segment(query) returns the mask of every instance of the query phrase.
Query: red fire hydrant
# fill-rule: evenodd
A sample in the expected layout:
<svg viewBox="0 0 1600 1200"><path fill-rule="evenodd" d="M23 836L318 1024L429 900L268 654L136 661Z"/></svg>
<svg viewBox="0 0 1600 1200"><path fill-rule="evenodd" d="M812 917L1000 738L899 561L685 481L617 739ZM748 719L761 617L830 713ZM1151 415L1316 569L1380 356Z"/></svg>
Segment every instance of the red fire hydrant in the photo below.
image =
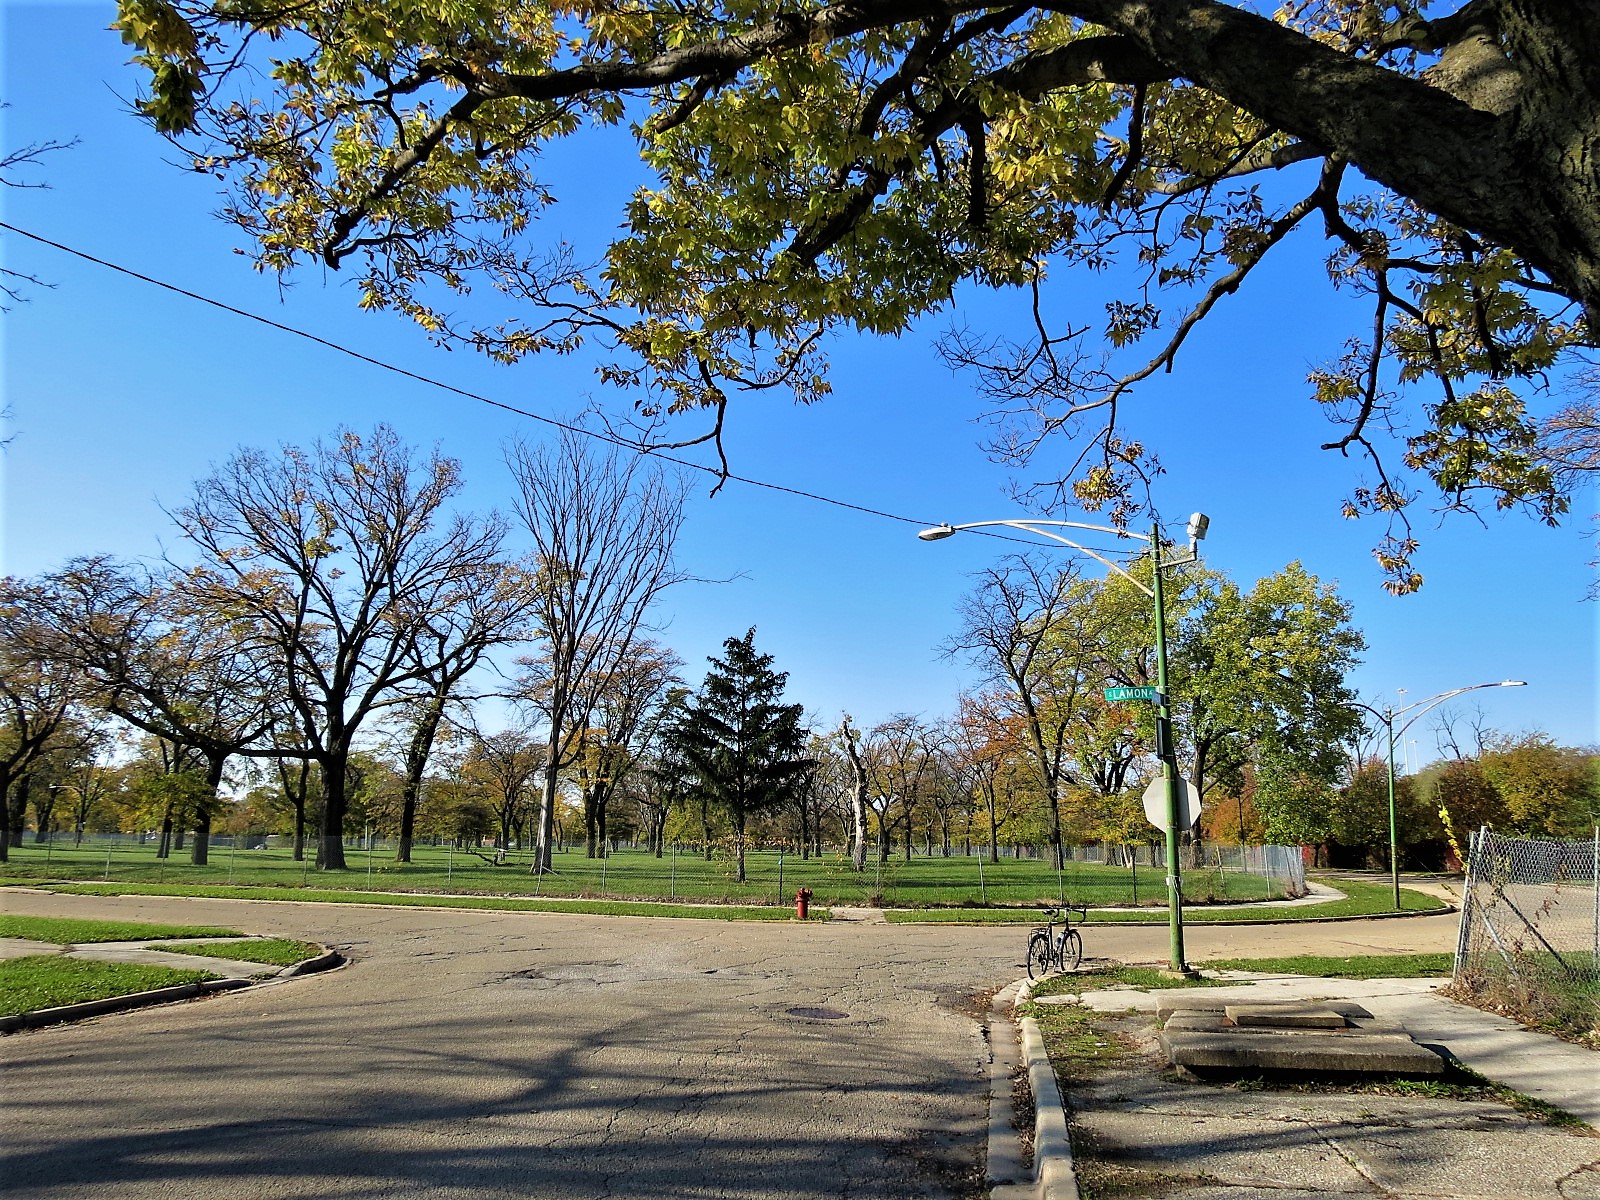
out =
<svg viewBox="0 0 1600 1200"><path fill-rule="evenodd" d="M808 920L809 902L813 894L812 890L805 888L800 888L796 893L795 899L796 903L796 918L800 920Z"/></svg>

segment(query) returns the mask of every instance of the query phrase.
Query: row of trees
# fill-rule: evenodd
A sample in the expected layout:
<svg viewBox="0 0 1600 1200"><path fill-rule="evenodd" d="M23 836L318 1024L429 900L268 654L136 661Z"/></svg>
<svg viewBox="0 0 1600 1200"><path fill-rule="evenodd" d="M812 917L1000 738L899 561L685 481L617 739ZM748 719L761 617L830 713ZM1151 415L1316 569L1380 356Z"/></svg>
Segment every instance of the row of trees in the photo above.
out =
<svg viewBox="0 0 1600 1200"><path fill-rule="evenodd" d="M472 683L502 652L521 647L517 673L495 689L543 716L541 863L548 868L556 780L584 749L603 695L650 650L640 633L648 607L680 577L671 558L687 490L656 463L567 431L545 446L514 445L507 455L529 551L511 552L506 518L448 510L462 486L459 464L436 453L420 455L382 426L366 437L347 431L310 449L243 450L196 486L193 497L173 514L191 557L151 569L100 557L77 560L37 580L6 579L0 601L4 740L0 742L0 781L13 831L19 828L36 767L71 729L104 713L167 746L174 775L200 779L192 810L195 861L202 862L227 763L239 759L275 762L296 817L296 849L300 852L314 767L320 803L317 862L324 869L341 868L354 753L379 731L404 743L400 855L406 860L430 754L447 716L486 695ZM163 818L163 848L180 807L176 799Z"/></svg>
<svg viewBox="0 0 1600 1200"><path fill-rule="evenodd" d="M533 846L535 871L552 869L552 849L579 824L588 855L605 854L609 835L639 836L659 853L669 836L709 844L728 837L741 875L750 835L812 849L843 841L862 870L869 855L981 842L995 858L1003 841L1048 847L1059 862L1069 843L1151 841L1137 794L1158 768L1152 707L1108 702L1106 687L1155 683L1145 558L1104 579L1030 555L1004 559L977 575L945 650L974 664L981 682L942 720L900 713L870 727L808 720L751 631L727 641L697 691L685 685L678 656L648 635L651 607L681 576L672 554L686 492L653 461L571 434L508 453L525 552L508 549L512 520L447 510L462 481L453 460L414 452L382 429L276 455L245 449L203 481L175 516L192 557L154 569L89 557L33 580L6 579L0 601L0 783L7 811L0 855L20 841L30 807L42 831L73 803L72 825L92 828L97 804L159 834L161 855L181 846L187 828L200 863L227 790L232 823L292 829L297 857L314 827L319 868L340 869L347 832L375 822L407 862L417 835ZM1338 592L1293 562L1247 590L1213 571L1190 565L1169 586L1169 696L1180 740L1174 750L1211 813L1204 832L1237 841L1380 843L1387 794L1345 679L1365 644ZM1498 740L1480 730L1473 750L1403 783L1400 799L1409 840L1447 842L1452 826L1570 833L1594 817L1592 758L1538 739ZM119 729L136 742L115 752Z"/></svg>

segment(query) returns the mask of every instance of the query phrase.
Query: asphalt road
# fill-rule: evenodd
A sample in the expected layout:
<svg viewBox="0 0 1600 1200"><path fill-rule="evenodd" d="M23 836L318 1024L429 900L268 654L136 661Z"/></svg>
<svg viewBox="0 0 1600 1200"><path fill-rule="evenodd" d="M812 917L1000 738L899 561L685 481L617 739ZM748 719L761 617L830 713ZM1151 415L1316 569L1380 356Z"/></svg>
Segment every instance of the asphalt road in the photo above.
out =
<svg viewBox="0 0 1600 1200"><path fill-rule="evenodd" d="M197 1001L14 1035L0 1041L4 1140L0 1193L39 1200L180 1197L454 1200L641 1197L800 1199L981 1196L986 1112L984 996L1020 975L1026 929L844 923L767 924L200 900L50 896L7 891L7 912L215 924L330 943L350 956L344 969ZM1456 927L1454 916L1379 922L1189 930L1190 959L1236 954L1452 949ZM1161 963L1167 957L1166 927L1088 929L1087 954Z"/></svg>

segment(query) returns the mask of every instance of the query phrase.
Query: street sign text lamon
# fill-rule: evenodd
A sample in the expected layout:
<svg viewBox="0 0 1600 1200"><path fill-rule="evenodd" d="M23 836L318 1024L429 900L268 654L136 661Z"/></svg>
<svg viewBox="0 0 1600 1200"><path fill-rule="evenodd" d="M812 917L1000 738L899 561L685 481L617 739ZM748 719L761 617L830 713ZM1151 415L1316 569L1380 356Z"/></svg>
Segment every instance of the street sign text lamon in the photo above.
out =
<svg viewBox="0 0 1600 1200"><path fill-rule="evenodd" d="M1159 690L1156 686L1145 685L1143 686L1119 686L1106 688L1103 693L1105 700L1110 703L1116 703L1128 701L1147 701L1160 703L1161 698Z"/></svg>

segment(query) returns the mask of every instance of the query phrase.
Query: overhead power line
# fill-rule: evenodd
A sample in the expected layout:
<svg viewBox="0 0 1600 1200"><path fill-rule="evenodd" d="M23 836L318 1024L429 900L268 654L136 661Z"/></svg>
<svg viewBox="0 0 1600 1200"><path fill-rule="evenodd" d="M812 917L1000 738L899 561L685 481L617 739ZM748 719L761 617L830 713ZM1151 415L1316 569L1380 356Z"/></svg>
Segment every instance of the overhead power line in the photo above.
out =
<svg viewBox="0 0 1600 1200"><path fill-rule="evenodd" d="M648 454L678 466L737 483L896 522L926 528L938 522L917 519L798 488L730 473L659 451L651 451L609 433L575 425L533 412L397 365L300 328L286 324L143 273L0 220L1 229L124 276L292 336L297 337L379 369L530 420L595 439L625 449ZM1027 545L1040 544L993 530L972 530L984 536Z"/></svg>

